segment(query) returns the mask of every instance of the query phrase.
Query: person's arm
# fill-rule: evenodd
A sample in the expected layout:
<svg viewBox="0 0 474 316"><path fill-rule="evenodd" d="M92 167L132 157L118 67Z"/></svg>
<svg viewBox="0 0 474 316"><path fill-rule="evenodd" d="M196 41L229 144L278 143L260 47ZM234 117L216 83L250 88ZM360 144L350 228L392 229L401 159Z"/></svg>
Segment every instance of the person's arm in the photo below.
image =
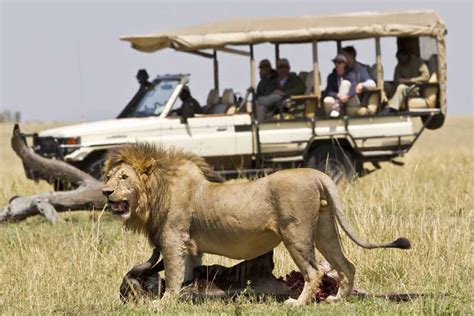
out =
<svg viewBox="0 0 474 316"><path fill-rule="evenodd" d="M394 81L397 82L400 80L401 76L400 72L400 68L399 65L397 65L394 72Z"/></svg>
<svg viewBox="0 0 474 316"><path fill-rule="evenodd" d="M261 79L257 86L256 92L255 93L255 97L257 98L263 94L262 87L263 84Z"/></svg>
<svg viewBox="0 0 474 316"><path fill-rule="evenodd" d="M363 65L359 63L358 62L356 68L357 66L358 77L356 78L358 81L358 83L363 83L371 79L370 78L370 77L366 67Z"/></svg>
<svg viewBox="0 0 474 316"><path fill-rule="evenodd" d="M193 99L194 114L202 114L203 112L203 110L199 103L196 99Z"/></svg>
<svg viewBox="0 0 474 316"><path fill-rule="evenodd" d="M335 83L333 79L333 77L330 73L327 78L327 84L326 88L324 92L324 96L330 96L336 98L337 98L337 95L338 87L334 85Z"/></svg>
<svg viewBox="0 0 474 316"><path fill-rule="evenodd" d="M348 96L349 98L355 95L356 93L356 89L357 83L356 76L355 72L351 72L343 79L348 80L349 80L351 84L351 87Z"/></svg>
<svg viewBox="0 0 474 316"><path fill-rule="evenodd" d="M181 109L181 116L187 118L194 117L194 107L191 101L186 100L186 101L183 102Z"/></svg>
<svg viewBox="0 0 474 316"><path fill-rule="evenodd" d="M429 80L429 70L427 66L424 62L421 62L418 69L419 75L420 76L410 78L410 81L415 83L419 83L426 82Z"/></svg>

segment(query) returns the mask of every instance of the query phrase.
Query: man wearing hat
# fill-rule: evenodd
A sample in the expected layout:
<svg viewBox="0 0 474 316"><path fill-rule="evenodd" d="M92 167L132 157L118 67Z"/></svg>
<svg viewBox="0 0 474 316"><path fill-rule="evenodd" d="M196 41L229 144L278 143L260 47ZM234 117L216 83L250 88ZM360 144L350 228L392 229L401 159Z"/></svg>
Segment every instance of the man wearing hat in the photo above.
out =
<svg viewBox="0 0 474 316"><path fill-rule="evenodd" d="M260 74L262 79L257 88L257 96L256 100L257 106L257 118L260 123L265 119L267 112L274 110L277 105L281 104L282 100L292 95L304 94L306 88L304 82L294 73L290 72L290 65L287 59L280 59L277 64L277 68L276 77L274 72L272 72L270 62L264 59L260 63ZM262 69L266 69L270 69L268 73L264 70L263 73L267 79L264 79L262 75Z"/></svg>
<svg viewBox="0 0 474 316"><path fill-rule="evenodd" d="M405 102L407 97L411 96L415 97L419 95L419 89L413 84L425 82L428 82L429 78L429 70L424 61L420 58L410 54L405 49L399 49L396 54L398 62L394 74L394 82L397 86L394 95L393 91L394 88L387 85L386 90L389 95L391 91L393 95L388 102L388 106L381 112L386 113L395 112L401 109Z"/></svg>
<svg viewBox="0 0 474 316"><path fill-rule="evenodd" d="M277 72L273 69L272 69L270 61L267 59L262 59L259 64L259 68L260 80L257 86L256 95L257 101L261 97L267 96L271 94L278 89Z"/></svg>
<svg viewBox="0 0 474 316"><path fill-rule="evenodd" d="M359 107L360 103L355 91L357 83L355 73L347 68L347 60L343 53L339 53L333 60L335 67L332 73L327 77L327 86L323 94L324 96L323 102L326 114L332 117L339 117L341 109L344 107Z"/></svg>

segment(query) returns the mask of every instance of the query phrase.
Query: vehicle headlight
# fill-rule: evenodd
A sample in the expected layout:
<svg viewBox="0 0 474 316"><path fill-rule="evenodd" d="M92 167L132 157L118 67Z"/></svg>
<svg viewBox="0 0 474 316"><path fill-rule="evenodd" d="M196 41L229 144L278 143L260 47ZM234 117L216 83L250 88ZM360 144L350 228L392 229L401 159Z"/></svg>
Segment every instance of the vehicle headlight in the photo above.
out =
<svg viewBox="0 0 474 316"><path fill-rule="evenodd" d="M63 144L70 145L79 145L80 143L80 137L71 137L67 138L64 138L63 140Z"/></svg>
<svg viewBox="0 0 474 316"><path fill-rule="evenodd" d="M81 138L79 137L66 137L68 138L63 138L57 139L57 140L61 149L63 156L65 156L71 153L80 148Z"/></svg>

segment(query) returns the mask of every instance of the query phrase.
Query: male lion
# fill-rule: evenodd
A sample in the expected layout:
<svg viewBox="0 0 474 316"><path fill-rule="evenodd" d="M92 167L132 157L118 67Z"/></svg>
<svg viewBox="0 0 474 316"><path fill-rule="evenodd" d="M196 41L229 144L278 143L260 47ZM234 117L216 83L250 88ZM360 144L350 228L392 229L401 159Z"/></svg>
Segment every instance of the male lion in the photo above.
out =
<svg viewBox="0 0 474 316"><path fill-rule="evenodd" d="M165 268L166 290L163 299L176 297L185 281L192 279L192 269L200 264L202 253L216 254L235 259L253 259L274 249L280 242L284 244L305 279L303 291L297 300L291 299L286 302L296 305L302 305L310 302L323 274L316 264L315 246L338 273L342 280L337 295L328 297L327 302L336 301L350 294L354 283L355 267L345 256L341 247L335 219L350 238L358 245L364 248L410 248L410 242L404 238L400 238L391 243L381 244L366 243L358 238L347 223L343 213L340 199L335 185L327 175L312 169L296 169L280 171L260 179L244 183L216 183L219 179L204 160L192 154L172 149L166 149L149 144L134 144L111 151L105 164L106 186L103 191L114 213L124 218L126 227L146 235L152 245L162 253Z"/></svg>

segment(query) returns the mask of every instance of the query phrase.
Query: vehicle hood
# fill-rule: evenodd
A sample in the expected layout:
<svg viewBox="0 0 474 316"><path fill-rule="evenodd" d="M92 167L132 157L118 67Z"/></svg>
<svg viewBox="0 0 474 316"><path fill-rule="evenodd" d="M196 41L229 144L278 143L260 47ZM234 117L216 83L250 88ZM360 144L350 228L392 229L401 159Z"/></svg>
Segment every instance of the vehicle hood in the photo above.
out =
<svg viewBox="0 0 474 316"><path fill-rule="evenodd" d="M161 127L161 119L157 117L148 117L146 118L133 118L106 120L102 121L88 122L51 129L45 130L39 133L40 137L50 136L56 138L79 137L81 138L81 144L86 145L92 142L95 144L102 143L113 143L133 140L131 138L135 139L141 136L146 136L155 131L158 132Z"/></svg>

